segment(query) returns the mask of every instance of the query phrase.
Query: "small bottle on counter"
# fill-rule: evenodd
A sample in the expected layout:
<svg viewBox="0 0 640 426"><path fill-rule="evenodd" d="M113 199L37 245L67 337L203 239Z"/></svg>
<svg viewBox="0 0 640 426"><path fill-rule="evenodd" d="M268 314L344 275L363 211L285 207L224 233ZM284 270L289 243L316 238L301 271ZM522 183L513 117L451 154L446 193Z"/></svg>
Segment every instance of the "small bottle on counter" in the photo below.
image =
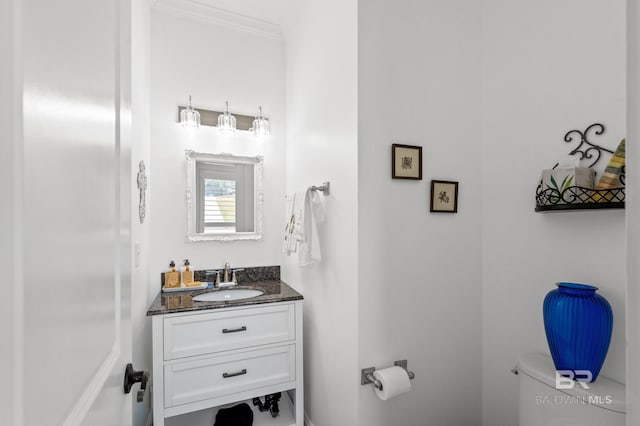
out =
<svg viewBox="0 0 640 426"><path fill-rule="evenodd" d="M181 274L182 276L182 282L186 285L193 282L193 271L190 270L190 263L188 259L183 260L183 266Z"/></svg>
<svg viewBox="0 0 640 426"><path fill-rule="evenodd" d="M195 282L194 279L194 274L193 270L190 269L190 263L188 259L185 259L183 268L182 273L182 281L185 286L190 287L199 286L202 284L199 282Z"/></svg>
<svg viewBox="0 0 640 426"><path fill-rule="evenodd" d="M170 263L170 272L165 272L164 276L165 280L164 287L167 288L176 288L181 287L181 277L180 273L176 271L175 262L172 260Z"/></svg>

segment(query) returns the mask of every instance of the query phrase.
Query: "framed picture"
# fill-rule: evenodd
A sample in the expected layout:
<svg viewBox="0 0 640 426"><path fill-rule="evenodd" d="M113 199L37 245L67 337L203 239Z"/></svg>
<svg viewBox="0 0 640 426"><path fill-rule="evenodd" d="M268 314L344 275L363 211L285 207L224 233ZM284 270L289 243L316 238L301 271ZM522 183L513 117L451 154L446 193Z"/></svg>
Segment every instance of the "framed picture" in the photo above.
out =
<svg viewBox="0 0 640 426"><path fill-rule="evenodd" d="M452 181L431 180L431 187L430 212L457 213L458 195L458 182Z"/></svg>
<svg viewBox="0 0 640 426"><path fill-rule="evenodd" d="M422 146L416 146L397 144L392 144L392 178L397 179L407 179L422 180Z"/></svg>

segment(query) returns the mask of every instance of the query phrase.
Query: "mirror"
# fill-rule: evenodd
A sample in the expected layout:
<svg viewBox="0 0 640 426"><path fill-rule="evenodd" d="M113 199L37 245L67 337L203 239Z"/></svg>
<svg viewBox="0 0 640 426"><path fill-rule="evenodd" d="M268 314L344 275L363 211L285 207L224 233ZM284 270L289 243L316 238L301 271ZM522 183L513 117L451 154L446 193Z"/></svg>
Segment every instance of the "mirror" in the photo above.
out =
<svg viewBox="0 0 640 426"><path fill-rule="evenodd" d="M186 150L185 154L187 161L187 184L186 193L187 215L187 242L212 241L262 240L262 206L263 202L262 181L263 157L240 156L229 154L209 154Z"/></svg>

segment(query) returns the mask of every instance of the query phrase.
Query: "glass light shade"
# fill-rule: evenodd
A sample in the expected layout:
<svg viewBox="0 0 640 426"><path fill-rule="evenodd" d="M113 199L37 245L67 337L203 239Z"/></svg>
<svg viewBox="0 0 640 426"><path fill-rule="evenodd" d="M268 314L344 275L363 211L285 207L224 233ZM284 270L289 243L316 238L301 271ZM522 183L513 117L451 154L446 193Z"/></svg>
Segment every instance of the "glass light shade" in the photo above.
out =
<svg viewBox="0 0 640 426"><path fill-rule="evenodd" d="M218 117L218 128L221 133L228 133L235 132L236 128L236 118L229 113L228 102L226 102L226 106L224 114L220 114Z"/></svg>
<svg viewBox="0 0 640 426"><path fill-rule="evenodd" d="M191 96L189 96L189 103L186 109L181 110L180 117L180 123L185 127L200 127L200 113L193 108L191 102Z"/></svg>
<svg viewBox="0 0 640 426"><path fill-rule="evenodd" d="M270 134L270 123L268 119L264 118L262 110L262 107L259 107L259 114L253 122L252 127L253 134L257 136L268 135Z"/></svg>

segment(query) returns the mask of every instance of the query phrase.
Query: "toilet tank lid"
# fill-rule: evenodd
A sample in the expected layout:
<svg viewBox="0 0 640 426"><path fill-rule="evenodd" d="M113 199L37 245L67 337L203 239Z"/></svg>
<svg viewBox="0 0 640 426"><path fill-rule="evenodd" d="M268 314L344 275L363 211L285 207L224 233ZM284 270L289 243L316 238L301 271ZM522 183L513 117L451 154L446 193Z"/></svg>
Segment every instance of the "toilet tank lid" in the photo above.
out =
<svg viewBox="0 0 640 426"><path fill-rule="evenodd" d="M585 383L590 389L585 389L578 383L571 389L556 389L558 391L575 397L577 401L580 401L606 409L617 412L626 413L626 386L623 384L610 379L604 376L599 375L595 382ZM534 379L554 389L556 388L555 367L550 356L539 353L532 353L521 356L518 361L517 368L518 374L525 374Z"/></svg>

